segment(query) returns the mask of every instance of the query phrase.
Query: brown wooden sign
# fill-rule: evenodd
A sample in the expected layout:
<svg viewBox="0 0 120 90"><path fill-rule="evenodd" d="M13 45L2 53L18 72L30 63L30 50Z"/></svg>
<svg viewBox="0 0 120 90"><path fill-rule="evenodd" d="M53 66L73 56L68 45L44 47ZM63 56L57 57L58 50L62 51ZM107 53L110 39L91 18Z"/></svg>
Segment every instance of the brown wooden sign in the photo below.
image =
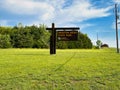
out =
<svg viewBox="0 0 120 90"><path fill-rule="evenodd" d="M53 55L51 54L56 54L56 30L57 32L57 39L60 41L74 41L78 39L78 33L79 27L55 27L55 25L56 24L52 23L52 27L50 28L46 28L46 30L50 30L51 31L50 42L50 54ZM66 31L63 31L64 30Z"/></svg>
<svg viewBox="0 0 120 90"><path fill-rule="evenodd" d="M74 41L78 40L78 31L57 31L57 40L60 41Z"/></svg>

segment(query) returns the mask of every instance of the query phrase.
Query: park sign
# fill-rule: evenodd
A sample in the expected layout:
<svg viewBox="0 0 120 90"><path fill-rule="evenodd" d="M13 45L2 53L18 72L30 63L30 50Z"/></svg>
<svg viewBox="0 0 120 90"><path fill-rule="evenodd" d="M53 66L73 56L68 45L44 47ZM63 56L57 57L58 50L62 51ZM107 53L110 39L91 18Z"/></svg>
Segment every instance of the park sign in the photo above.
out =
<svg viewBox="0 0 120 90"><path fill-rule="evenodd" d="M57 40L60 41L77 41L78 39L78 31L57 31Z"/></svg>
<svg viewBox="0 0 120 90"><path fill-rule="evenodd" d="M55 27L55 25L56 24L52 23L52 27L50 28L46 28L46 30L50 30L51 31L50 42L50 54L53 55L51 54L56 54L56 30L57 32L57 39L59 39L61 41L73 41L77 40L78 36L78 33L79 27Z"/></svg>

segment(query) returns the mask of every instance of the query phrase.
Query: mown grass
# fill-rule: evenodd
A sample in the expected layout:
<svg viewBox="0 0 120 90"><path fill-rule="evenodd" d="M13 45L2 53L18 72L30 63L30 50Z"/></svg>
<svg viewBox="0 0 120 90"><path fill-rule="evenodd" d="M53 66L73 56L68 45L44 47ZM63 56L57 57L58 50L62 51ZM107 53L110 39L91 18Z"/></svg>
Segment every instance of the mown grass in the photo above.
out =
<svg viewBox="0 0 120 90"><path fill-rule="evenodd" d="M0 90L120 90L120 54L117 54L115 49L110 49L92 50L57 50L57 54L55 55L49 55L49 50L45 49L41 50L42 49L0 49Z"/></svg>

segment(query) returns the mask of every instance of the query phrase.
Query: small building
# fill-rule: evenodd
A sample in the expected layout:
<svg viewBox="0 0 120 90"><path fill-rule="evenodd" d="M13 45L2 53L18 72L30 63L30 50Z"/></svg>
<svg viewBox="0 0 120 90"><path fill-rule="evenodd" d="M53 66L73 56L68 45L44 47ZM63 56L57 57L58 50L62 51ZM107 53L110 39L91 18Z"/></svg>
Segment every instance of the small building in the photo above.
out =
<svg viewBox="0 0 120 90"><path fill-rule="evenodd" d="M109 48L108 44L103 44L102 43L101 48Z"/></svg>

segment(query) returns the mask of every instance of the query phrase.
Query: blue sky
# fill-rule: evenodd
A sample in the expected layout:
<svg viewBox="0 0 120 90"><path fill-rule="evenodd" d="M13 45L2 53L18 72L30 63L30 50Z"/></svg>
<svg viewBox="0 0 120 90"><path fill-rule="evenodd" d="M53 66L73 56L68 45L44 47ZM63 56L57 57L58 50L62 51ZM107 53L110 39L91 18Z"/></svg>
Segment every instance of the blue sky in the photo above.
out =
<svg viewBox="0 0 120 90"><path fill-rule="evenodd" d="M98 33L98 39L99 39L103 42L101 43L106 43L111 47L116 47L115 25L114 10L114 4L116 3L120 4L120 0L1 0L0 3L0 25L3 26L14 26L21 22L24 25L31 25L36 24L34 25L44 24L50 27L52 22L54 22L57 28L58 27L64 27L68 26L75 27L80 27L80 31L83 33L87 34L92 41L94 45L96 44L97 36ZM119 34L119 38L120 40L120 36Z"/></svg>

